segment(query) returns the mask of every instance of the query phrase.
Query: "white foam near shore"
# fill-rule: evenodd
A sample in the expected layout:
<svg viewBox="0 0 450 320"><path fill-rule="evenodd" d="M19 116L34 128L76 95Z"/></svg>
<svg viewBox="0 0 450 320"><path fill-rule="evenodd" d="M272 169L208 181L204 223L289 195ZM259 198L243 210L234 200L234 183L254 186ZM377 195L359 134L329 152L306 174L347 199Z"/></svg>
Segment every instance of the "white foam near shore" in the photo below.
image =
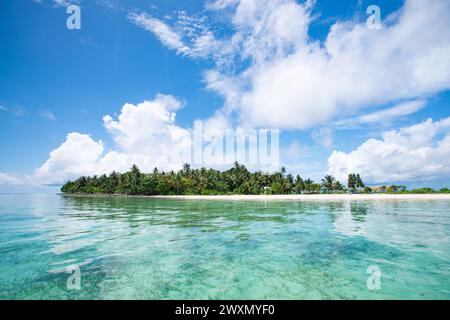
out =
<svg viewBox="0 0 450 320"><path fill-rule="evenodd" d="M219 200L242 201L334 201L357 200L445 200L450 201L450 194L303 194L299 195L230 195L204 196L200 195L176 196L152 196L155 198L171 199L190 200Z"/></svg>

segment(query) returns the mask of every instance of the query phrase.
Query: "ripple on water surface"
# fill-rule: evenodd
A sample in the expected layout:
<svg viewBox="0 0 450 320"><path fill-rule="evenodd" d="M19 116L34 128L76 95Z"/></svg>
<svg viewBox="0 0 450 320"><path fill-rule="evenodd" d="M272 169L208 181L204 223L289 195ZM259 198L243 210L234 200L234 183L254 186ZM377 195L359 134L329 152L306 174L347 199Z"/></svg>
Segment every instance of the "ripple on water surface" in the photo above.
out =
<svg viewBox="0 0 450 320"><path fill-rule="evenodd" d="M106 198L84 197L68 197L52 195L0 195L0 299L301 299L450 299L450 201L352 201L318 202L245 202L172 200L116 197ZM368 266L377 266L381 272L381 287L377 290L367 290ZM67 290L68 268L77 265L81 276L81 290Z"/></svg>

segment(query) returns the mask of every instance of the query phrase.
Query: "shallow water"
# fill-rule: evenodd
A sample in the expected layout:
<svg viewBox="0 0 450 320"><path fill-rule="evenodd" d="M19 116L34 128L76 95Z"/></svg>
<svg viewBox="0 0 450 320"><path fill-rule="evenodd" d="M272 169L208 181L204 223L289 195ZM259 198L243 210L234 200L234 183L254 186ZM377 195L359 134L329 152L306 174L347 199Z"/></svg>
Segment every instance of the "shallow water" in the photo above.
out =
<svg viewBox="0 0 450 320"><path fill-rule="evenodd" d="M0 299L450 299L450 201L350 201L316 202L243 202L171 200L135 198L119 198L67 197L55 195L0 195ZM377 276L366 272L369 266L381 270L380 287L367 278ZM74 289L70 281L76 274L71 273L80 268L80 290Z"/></svg>

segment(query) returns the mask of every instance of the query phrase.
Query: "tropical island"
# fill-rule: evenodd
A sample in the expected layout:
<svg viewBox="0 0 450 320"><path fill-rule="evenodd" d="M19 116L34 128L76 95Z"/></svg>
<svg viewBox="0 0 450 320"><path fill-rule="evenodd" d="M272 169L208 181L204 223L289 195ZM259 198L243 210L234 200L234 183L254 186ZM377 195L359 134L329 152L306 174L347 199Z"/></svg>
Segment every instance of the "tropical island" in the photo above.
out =
<svg viewBox="0 0 450 320"><path fill-rule="evenodd" d="M243 165L236 162L233 167L225 171L204 168L192 169L189 164L185 164L181 170L177 172L172 171L168 172L160 171L156 168L150 173L142 173L137 166L133 165L130 171L123 173L113 172L109 175L93 176L83 176L73 181L69 181L62 186L61 191L65 194L82 194L148 196L191 196L238 195L269 195L322 194L369 194L373 193L402 194L433 194L440 193L450 194L450 189L444 188L437 190L430 188L424 188L408 190L406 186L401 185L379 186L367 186L363 181L360 174L354 173L348 175L347 185L344 185L331 175L326 175L319 184L310 179L304 179L299 175L287 174L284 167L273 173L266 173L261 171L251 172Z"/></svg>

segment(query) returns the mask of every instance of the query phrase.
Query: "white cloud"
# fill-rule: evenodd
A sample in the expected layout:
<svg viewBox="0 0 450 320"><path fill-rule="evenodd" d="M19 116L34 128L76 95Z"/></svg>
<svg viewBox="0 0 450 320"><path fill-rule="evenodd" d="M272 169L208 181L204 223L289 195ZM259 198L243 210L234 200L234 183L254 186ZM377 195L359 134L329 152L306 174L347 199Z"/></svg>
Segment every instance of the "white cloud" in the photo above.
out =
<svg viewBox="0 0 450 320"><path fill-rule="evenodd" d="M26 184L30 182L30 178L27 176L17 176L6 173L4 173L0 172L0 185L22 185Z"/></svg>
<svg viewBox="0 0 450 320"><path fill-rule="evenodd" d="M348 173L357 172L370 182L378 183L391 182L433 180L431 179L450 177L450 117L440 121L434 122L430 119L422 123L397 130L384 132L381 139L369 139L352 152L347 153L339 151L334 151L328 160L328 172L342 181L346 180Z"/></svg>
<svg viewBox="0 0 450 320"><path fill-rule="evenodd" d="M11 114L17 117L23 117L27 115L27 110L24 108L20 106L8 107L1 105L0 106L0 111L6 112Z"/></svg>
<svg viewBox="0 0 450 320"><path fill-rule="evenodd" d="M34 178L41 183L46 184L58 183L77 176L88 175L96 173L96 162L104 151L104 147L102 141L96 142L88 135L74 132L68 134L65 142L56 149L51 152L48 160L39 168L35 172Z"/></svg>
<svg viewBox="0 0 450 320"><path fill-rule="evenodd" d="M34 2L39 4L43 4L48 2L52 4L55 7L67 7L71 5L79 5L81 4L81 0L45 0L47 1L41 0L31 0ZM99 1L101 0L96 0ZM104 0L106 1L108 0Z"/></svg>
<svg viewBox="0 0 450 320"><path fill-rule="evenodd" d="M295 162L300 159L308 157L312 154L311 153L310 146L309 148L306 144L302 144L300 141L294 140L286 147L281 150L282 154L290 165L294 165L294 161Z"/></svg>
<svg viewBox="0 0 450 320"><path fill-rule="evenodd" d="M27 111L23 108L19 106L15 106L8 109L10 113L17 117L22 117L27 115Z"/></svg>
<svg viewBox="0 0 450 320"><path fill-rule="evenodd" d="M100 5L109 10L118 10L122 9L120 5L117 1L109 0L96 0L96 4Z"/></svg>
<svg viewBox="0 0 450 320"><path fill-rule="evenodd" d="M212 58L216 64L215 68L204 73L207 88L224 97L226 106L221 113L230 117L236 112L240 125L247 127L272 127L292 129L307 129L322 125L337 118L367 112L366 109L376 109L388 103L402 103L413 100L420 101L431 95L450 88L450 39L446 33L450 28L450 3L445 0L406 0L403 7L385 18L381 30L368 30L365 21L339 21L332 25L325 41L321 42L310 38L308 33L313 17L312 12L314 1L299 2L292 0L217 0L207 2L206 8L217 14L225 13L222 18L229 17L230 29L234 31L232 35L219 38L213 33L207 19L188 16L183 10L171 25L143 13L130 15L130 19L140 26L154 33L164 45L180 54L196 58ZM358 120L364 122L373 122L385 117L390 118L414 112L419 106L410 104L400 106L396 109L371 114Z"/></svg>
<svg viewBox="0 0 450 320"><path fill-rule="evenodd" d="M213 1L209 1L206 3L206 7L211 10L219 10L224 9L230 6L235 5L239 3L239 0L215 0Z"/></svg>
<svg viewBox="0 0 450 320"><path fill-rule="evenodd" d="M251 57L254 62L252 66L239 76L247 80L246 85L239 93L232 91L226 94L241 95L242 103L238 106L242 121L258 126L270 126L303 129L327 122L338 115L357 112L368 106L375 106L394 101L425 96L450 88L450 41L446 32L450 27L450 3L446 1L407 1L402 11L379 31L369 30L364 23L358 24L339 22L333 25L325 43L321 45L306 38L306 28L310 19L308 9L291 2L288 9L278 16L276 10L269 7L270 13L260 14L261 7L249 9L248 1L242 1L236 12L235 21L251 21L244 25L252 29L251 36L244 39L244 57ZM244 15L238 10L245 4L246 11ZM282 23L280 28L268 28L278 23ZM282 1L278 8L288 5ZM304 35L292 38L291 34Z"/></svg>
<svg viewBox="0 0 450 320"><path fill-rule="evenodd" d="M414 100L416 101L411 101L399 104L391 108L364 115L359 118L359 121L364 124L377 122L389 120L399 117L412 114L420 110L425 106L426 102L423 100Z"/></svg>
<svg viewBox="0 0 450 320"><path fill-rule="evenodd" d="M154 134L159 134L166 136L171 125L173 125L175 118L175 112L182 106L180 102L171 96L158 95L155 101L145 101L137 105L129 104L125 104L122 108L121 113L116 121L112 119L112 117L108 115L103 118L104 126L113 136L118 145L125 149L134 149L136 148L143 149L152 148L155 142L150 139L160 139Z"/></svg>
<svg viewBox="0 0 450 320"><path fill-rule="evenodd" d="M337 121L335 124L336 127L341 128L348 128L357 125L367 125L379 123L386 123L397 119L401 117L407 116L415 113L423 109L426 105L426 101L421 99L417 100L414 100L401 103L390 108L385 109L366 114L353 118L346 119Z"/></svg>
<svg viewBox="0 0 450 320"><path fill-rule="evenodd" d="M41 110L39 113L42 118L52 121L56 121L56 118L54 114L49 110Z"/></svg>
<svg viewBox="0 0 450 320"><path fill-rule="evenodd" d="M228 118L222 113L220 111L215 113L212 117L203 122L203 126L204 136L208 138L216 137L220 137L224 135L227 129L229 129L232 127L230 123Z"/></svg>
<svg viewBox="0 0 450 320"><path fill-rule="evenodd" d="M146 101L137 105L125 104L117 120L113 120L109 115L103 118L105 128L109 131L120 150L128 155L129 165L136 163L144 170L150 170L157 166L166 169L170 169L178 167L183 163L172 163L171 158L172 153L176 149L182 148L190 144L190 132L174 124L175 121L176 111L182 107L182 103L171 96L162 95L158 95L154 101Z"/></svg>
<svg viewBox="0 0 450 320"><path fill-rule="evenodd" d="M450 4L446 1L406 0L403 8L385 19L382 30L369 30L365 22L339 21L332 26L325 41L320 42L308 37L309 26L314 19L311 13L315 1L299 2L292 0L257 1L253 0L220 0L207 2L206 8L220 13L232 11L230 22L234 35L219 39L210 30L206 21L201 21L199 29L209 31L200 35L191 27L184 28L178 33L180 42L171 46L162 40L168 47L193 57L213 57L217 67L204 73L207 88L224 97L225 105L223 113L230 117L232 112L236 112L241 125L248 126L300 129L311 128L325 123L339 116L358 114L368 108L375 108L388 103L400 103L410 100L420 101L428 96L450 88L450 40L445 32L450 28ZM385 113L374 114L359 120L371 122L376 118L400 116L420 107L411 104ZM189 45L181 39L187 34L191 36ZM192 43L197 42L200 53L196 53ZM177 29L164 24L168 28ZM185 17L183 21L190 21Z"/></svg>
<svg viewBox="0 0 450 320"><path fill-rule="evenodd" d="M308 34L312 18L313 0L300 3L294 0L218 0L207 3L207 9L231 11L230 24L234 34L218 39L204 17L191 17L182 11L171 23L144 13L131 13L128 18L136 25L153 33L165 46L181 55L196 58L212 58L217 65L204 73L206 87L224 97L226 105L207 121L207 126L213 132L224 128L234 121L232 115L237 114L238 126L270 127L296 129L316 128L336 118L351 116L360 124L376 123L414 113L421 109L428 96L450 88L450 39L447 34L450 29L450 1L406 0L402 9L383 20L382 30L369 30L364 22L339 21L332 26L324 42L314 41ZM153 100L134 105L126 103L117 119L105 115L103 123L118 147L104 154L102 141L96 142L86 135L68 136L67 141L52 152L50 158L36 173L36 177L45 180L59 181L82 174L108 172L116 168L121 172L135 162L145 171L155 166L175 168L179 163L170 160L171 151L189 143L188 130L174 125L175 112L182 105L172 97L160 96ZM397 180L429 178L448 171L448 135L444 124L449 121L434 122L430 120L418 126L384 133L382 140L371 139L349 154L335 151L329 160L329 171L341 177L348 171L357 171L374 181L388 178ZM332 146L332 130L319 128L313 136L327 146ZM84 142L92 158L69 161ZM397 105L382 111L372 111L388 103ZM441 132L447 135L441 139Z"/></svg>
<svg viewBox="0 0 450 320"><path fill-rule="evenodd" d="M109 173L115 170L121 172L128 170L134 164L138 165L142 170L151 171L155 166L165 170L180 169L184 160L183 151L191 146L191 136L189 131L175 125L175 111L182 107L182 103L171 96L159 95L153 100L134 105L127 103L122 108L120 115L115 119L108 115L104 116L103 121L105 127L111 135L117 146L116 150L106 152L102 141L95 141L89 135L77 133L71 133L67 135L66 141L50 153L50 157L41 167L37 169L33 177L35 182L45 184L57 184L84 175Z"/></svg>
<svg viewBox="0 0 450 320"><path fill-rule="evenodd" d="M232 22L234 27L238 30L232 38L237 44L236 49L241 56L245 59L250 58L254 64L260 64L264 62L274 62L287 56L306 45L308 27L311 20L309 12L312 3L308 1L303 5L299 4L295 1L277 0L268 0L264 1L254 0L244 0L239 3L236 9Z"/></svg>
<svg viewBox="0 0 450 320"><path fill-rule="evenodd" d="M314 130L312 133L312 138L321 145L326 148L331 148L333 144L333 132L331 128L324 127Z"/></svg>
<svg viewBox="0 0 450 320"><path fill-rule="evenodd" d="M176 18L175 25L172 26L160 19L153 17L146 13L131 13L127 16L134 24L144 29L153 33L161 42L165 46L181 55L188 56L192 58L205 58L212 54L214 55L216 51L221 51L221 45L215 38L213 33L206 27L206 19L204 16L200 17L194 17L187 15L185 11L180 11Z"/></svg>
<svg viewBox="0 0 450 320"><path fill-rule="evenodd" d="M58 7L67 7L74 4L77 5L81 4L79 0L53 0L54 5Z"/></svg>
<svg viewBox="0 0 450 320"><path fill-rule="evenodd" d="M140 14L132 13L129 15L129 19L138 26L147 30L155 34L162 43L169 48L175 50L180 54L186 54L190 50L183 42L181 36L161 20L154 18L147 14L143 13Z"/></svg>
<svg viewBox="0 0 450 320"><path fill-rule="evenodd" d="M225 104L228 108L224 110L225 115L230 112L235 106L239 105L240 93L239 93L242 82L239 78L235 78L227 76L216 70L209 70L204 73L204 77L207 88L208 89L217 93L225 98Z"/></svg>

